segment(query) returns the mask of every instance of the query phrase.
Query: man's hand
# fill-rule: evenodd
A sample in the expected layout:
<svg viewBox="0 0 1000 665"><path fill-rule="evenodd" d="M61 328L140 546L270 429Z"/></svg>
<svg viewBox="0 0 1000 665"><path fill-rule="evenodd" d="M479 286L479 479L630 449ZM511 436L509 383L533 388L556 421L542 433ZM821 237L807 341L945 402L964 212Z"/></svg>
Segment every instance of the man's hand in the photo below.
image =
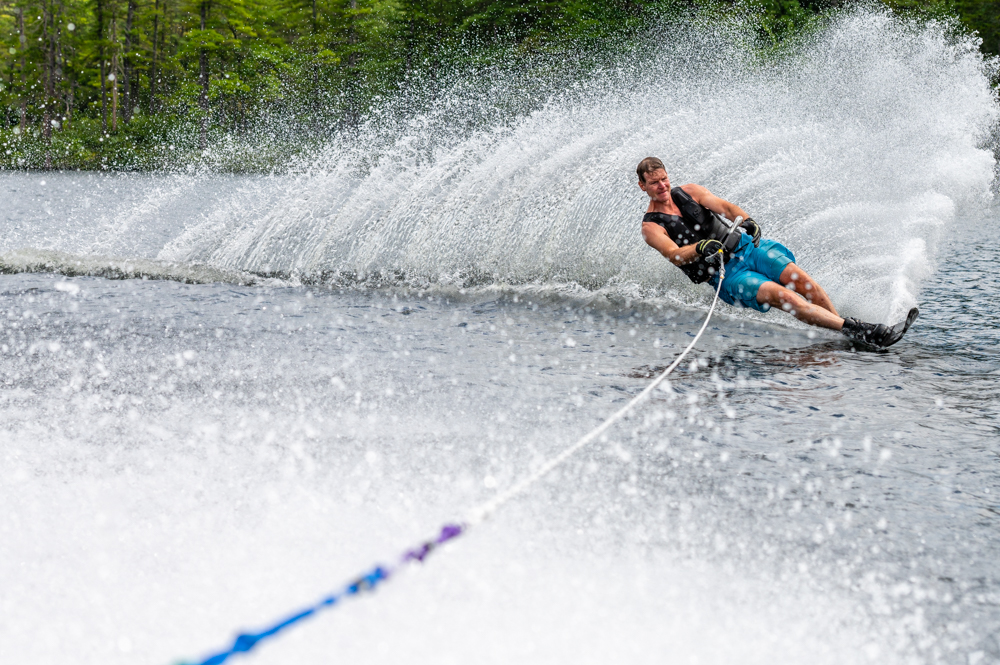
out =
<svg viewBox="0 0 1000 665"><path fill-rule="evenodd" d="M720 241L713 239L705 239L696 244L696 249L699 255L705 258L716 255L723 251L724 247Z"/></svg>
<svg viewBox="0 0 1000 665"><path fill-rule="evenodd" d="M751 236L754 247L759 247L761 236L761 230L758 224L751 218L748 217L741 222L740 227L746 230L746 232Z"/></svg>
<svg viewBox="0 0 1000 665"><path fill-rule="evenodd" d="M696 250L710 265L719 266L723 263L723 253L724 246L720 241L713 239L705 239L696 244Z"/></svg>

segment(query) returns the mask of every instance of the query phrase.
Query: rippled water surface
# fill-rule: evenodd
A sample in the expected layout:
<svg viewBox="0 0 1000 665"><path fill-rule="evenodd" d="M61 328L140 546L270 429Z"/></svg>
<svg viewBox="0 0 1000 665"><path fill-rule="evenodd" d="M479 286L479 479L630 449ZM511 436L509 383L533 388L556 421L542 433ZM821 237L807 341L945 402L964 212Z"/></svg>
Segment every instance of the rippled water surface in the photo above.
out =
<svg viewBox="0 0 1000 665"><path fill-rule="evenodd" d="M378 561L386 561L513 483L613 413L688 343L706 314L711 292L685 284L638 236L643 201L628 175L638 158L678 145L638 125L650 98L688 127L673 158L684 179L706 180L718 193L761 210L766 232L788 243L844 313L889 321L916 302L922 314L903 342L884 353L859 352L834 333L806 330L781 312L759 315L721 308L693 356L651 401L490 520L370 596L317 617L244 657L254 663L913 663L1000 664L1000 318L992 153L982 147L980 131L997 112L977 70L935 33L903 29L881 15L841 23L782 80L781 104L695 118L653 86L620 95L613 123L602 98L549 106L508 130L459 139L396 179L329 167L299 176L0 174L0 536L0 661L31 663L171 663L220 649L239 628L256 628L322 596ZM840 66L831 51L853 61L858 84L845 91L829 82ZM566 121L577 129L558 149L545 143ZM810 100L817 89L839 100L820 113ZM763 101L776 81L742 83ZM922 86L944 77L953 88L939 95ZM729 62L722 74L739 79L740 65ZM852 122L860 108L880 122Z"/></svg>
<svg viewBox="0 0 1000 665"><path fill-rule="evenodd" d="M705 312L685 307L510 289L454 292L358 291L15 274L2 277L3 519L5 652L31 662L160 662L216 646L238 626L253 626L313 598L489 497L488 476L503 487L598 423L689 341ZM995 247L977 239L994 218L973 225L942 249L941 269L922 287L922 316L905 341L887 353L858 353L834 336L724 314L717 316L690 367L613 434L426 566L369 599L319 619L256 655L260 662L321 662L331 653L356 661L426 660L508 662L512 659L652 662L676 654L680 662L863 662L996 660L1000 625L998 376Z"/></svg>

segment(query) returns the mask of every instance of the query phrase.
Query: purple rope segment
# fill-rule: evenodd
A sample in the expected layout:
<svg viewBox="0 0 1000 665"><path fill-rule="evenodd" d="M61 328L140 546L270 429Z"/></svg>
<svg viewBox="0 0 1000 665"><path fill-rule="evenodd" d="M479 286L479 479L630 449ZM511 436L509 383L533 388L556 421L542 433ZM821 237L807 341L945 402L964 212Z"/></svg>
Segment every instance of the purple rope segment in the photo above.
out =
<svg viewBox="0 0 1000 665"><path fill-rule="evenodd" d="M440 546L464 533L469 528L464 524L445 524L436 537L406 551L395 568L378 565L370 571L362 575L339 591L328 596L313 605L277 621L259 632L238 634L230 648L193 663L178 663L178 665L220 665L236 654L248 652L260 642L309 617L350 597L374 590L382 582L390 578L396 571L413 562L423 562L430 553Z"/></svg>
<svg viewBox="0 0 1000 665"><path fill-rule="evenodd" d="M437 547L462 534L465 528L463 525L448 524L443 527L435 540L425 542L418 547L407 551L402 557L401 564L416 560L421 562Z"/></svg>

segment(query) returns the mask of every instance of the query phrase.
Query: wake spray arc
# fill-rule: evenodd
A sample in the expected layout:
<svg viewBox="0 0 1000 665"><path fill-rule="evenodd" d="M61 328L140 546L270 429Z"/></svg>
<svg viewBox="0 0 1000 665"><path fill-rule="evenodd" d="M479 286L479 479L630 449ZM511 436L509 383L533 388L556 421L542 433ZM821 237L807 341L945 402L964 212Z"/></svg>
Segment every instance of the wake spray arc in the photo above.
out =
<svg viewBox="0 0 1000 665"><path fill-rule="evenodd" d="M648 397L680 364L697 343L707 327L716 307L725 273L722 249L717 254L719 265L718 284L709 310L701 327L695 337L667 368L629 402L577 441L544 463L535 471L489 501L471 510L464 522L444 524L436 536L405 551L394 566L379 564L335 592L315 603L289 615L256 632L239 633L230 647L198 661L178 665L220 665L235 655L249 651L262 641L276 636L288 628L348 599L372 591L406 567L416 562L424 562L429 555L441 546L459 537L486 520L505 504L523 493L580 450L596 440L612 426ZM729 234L737 228L738 220L729 227Z"/></svg>
<svg viewBox="0 0 1000 665"><path fill-rule="evenodd" d="M988 202L993 179L994 155L980 146L1000 115L979 50L945 34L940 25L911 23L886 11L844 10L785 51L757 57L753 25L731 22L653 27L646 40L611 57L606 68L573 84L542 90L545 100L524 114L497 111L490 119L479 115L484 91L468 80L441 90L438 106L411 120L386 107L386 123L375 123L356 139L334 142L275 197L242 195L192 223L165 246L156 258L312 284L460 288L528 285L703 302L707 309L709 297L677 271L663 271L660 256L636 251L634 163L643 155L658 155L667 162L673 183L696 182L751 211L774 239L789 247L815 248L804 268L862 320L895 320L916 303L921 280L933 269L936 247L969 208L974 215ZM490 81L489 97L517 97L521 78L499 74Z"/></svg>

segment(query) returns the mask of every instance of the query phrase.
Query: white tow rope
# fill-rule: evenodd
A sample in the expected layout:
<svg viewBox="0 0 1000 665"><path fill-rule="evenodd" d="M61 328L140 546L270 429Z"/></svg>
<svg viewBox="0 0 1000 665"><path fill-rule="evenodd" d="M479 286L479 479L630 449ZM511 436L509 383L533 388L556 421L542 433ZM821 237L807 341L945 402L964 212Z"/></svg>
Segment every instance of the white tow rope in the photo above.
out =
<svg viewBox="0 0 1000 665"><path fill-rule="evenodd" d="M503 505L526 490L578 451L592 442L652 393L656 388L681 362L696 344L707 327L719 298L719 294L725 271L724 264L720 261L718 284L710 309L698 333L689 344L665 370L661 373L641 392L620 409L595 428L564 450L541 465L537 470L508 489L470 512L466 522L467 526L473 526L487 519Z"/></svg>

